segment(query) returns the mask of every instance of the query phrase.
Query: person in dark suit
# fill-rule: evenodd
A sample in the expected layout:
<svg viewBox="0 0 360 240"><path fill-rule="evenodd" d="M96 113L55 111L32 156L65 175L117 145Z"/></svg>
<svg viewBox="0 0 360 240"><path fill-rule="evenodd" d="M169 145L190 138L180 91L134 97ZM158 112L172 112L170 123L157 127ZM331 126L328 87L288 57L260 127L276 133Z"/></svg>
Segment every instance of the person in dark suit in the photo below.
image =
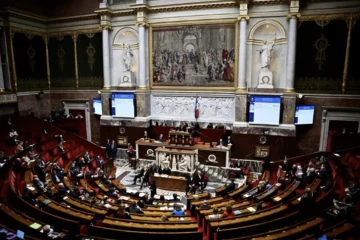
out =
<svg viewBox="0 0 360 240"><path fill-rule="evenodd" d="M154 181L153 180L150 186L151 196L152 199L156 194L157 190L156 182Z"/></svg>
<svg viewBox="0 0 360 240"><path fill-rule="evenodd" d="M316 215L316 211L317 207L316 208L316 203L313 197L313 193L312 193L310 188L306 188L304 193L300 200L299 210L300 214L306 218L307 217L313 216Z"/></svg>
<svg viewBox="0 0 360 240"><path fill-rule="evenodd" d="M163 134L160 134L159 138L158 139L159 142L164 142L165 140L163 136Z"/></svg>
<svg viewBox="0 0 360 240"><path fill-rule="evenodd" d="M234 180L231 180L227 182L226 187L226 192L229 192L235 190L235 185Z"/></svg>
<svg viewBox="0 0 360 240"><path fill-rule="evenodd" d="M134 155L134 151L133 147L131 143L128 143L127 151L129 159L130 157L131 159Z"/></svg>
<svg viewBox="0 0 360 240"><path fill-rule="evenodd" d="M111 158L111 144L110 139L107 139L106 146L106 156L107 158Z"/></svg>
<svg viewBox="0 0 360 240"><path fill-rule="evenodd" d="M196 174L195 172L193 178L195 187L196 187L198 188L202 186L202 180L201 171L197 171Z"/></svg>
<svg viewBox="0 0 360 240"><path fill-rule="evenodd" d="M145 172L142 178L141 179L140 191L142 188L144 183L148 183L150 178L150 174L149 169L145 169Z"/></svg>
<svg viewBox="0 0 360 240"><path fill-rule="evenodd" d="M224 143L223 145L223 140L221 139L217 142L217 146L222 147L223 147Z"/></svg>
<svg viewBox="0 0 360 240"><path fill-rule="evenodd" d="M117 200L118 196L118 192L113 186L112 189L111 187L107 193L107 196L114 198L116 198Z"/></svg>
<svg viewBox="0 0 360 240"><path fill-rule="evenodd" d="M130 208L129 206L126 210L130 213L140 214L144 214L144 212L138 207L136 202L132 202Z"/></svg>
<svg viewBox="0 0 360 240"><path fill-rule="evenodd" d="M269 156L265 156L265 157L262 163L263 171L263 172L267 170L270 170L270 158Z"/></svg>
<svg viewBox="0 0 360 240"><path fill-rule="evenodd" d="M102 161L100 155L98 155L95 159L97 167L101 167L102 163Z"/></svg>
<svg viewBox="0 0 360 240"><path fill-rule="evenodd" d="M211 206L207 204L207 200L203 200L203 202L201 206L200 205L199 209L204 210L212 209L211 208Z"/></svg>
<svg viewBox="0 0 360 240"><path fill-rule="evenodd" d="M186 194L187 196L188 192L190 192L194 194L195 194L196 189L194 183L193 177L191 174L189 177L188 175L187 181Z"/></svg>
<svg viewBox="0 0 360 240"><path fill-rule="evenodd" d="M144 167L142 167L139 174L135 175L133 185L136 185L136 181L137 179L141 179L144 175L145 174L145 170Z"/></svg>
<svg viewBox="0 0 360 240"><path fill-rule="evenodd" d="M112 140L110 148L111 148L111 159L115 160L114 159L116 158L117 150L117 145L115 141L116 140Z"/></svg>
<svg viewBox="0 0 360 240"><path fill-rule="evenodd" d="M226 139L226 144L225 145L233 144L232 139L231 141L231 136L228 136L227 141Z"/></svg>
<svg viewBox="0 0 360 240"><path fill-rule="evenodd" d="M89 163L91 160L91 158L88 151L86 151L83 157L86 164L90 164Z"/></svg>
<svg viewBox="0 0 360 240"><path fill-rule="evenodd" d="M163 169L162 172L162 173L167 175L171 175L171 169L167 167L168 168Z"/></svg>
<svg viewBox="0 0 360 240"><path fill-rule="evenodd" d="M143 139L145 140L149 139L149 137L147 131L144 131L144 134Z"/></svg>
<svg viewBox="0 0 360 240"><path fill-rule="evenodd" d="M62 142L60 142L58 146L59 153L60 152L65 152L65 150Z"/></svg>
<svg viewBox="0 0 360 240"><path fill-rule="evenodd" d="M54 136L58 138L58 142L61 143L65 142L65 141L62 135L57 135L59 136Z"/></svg>

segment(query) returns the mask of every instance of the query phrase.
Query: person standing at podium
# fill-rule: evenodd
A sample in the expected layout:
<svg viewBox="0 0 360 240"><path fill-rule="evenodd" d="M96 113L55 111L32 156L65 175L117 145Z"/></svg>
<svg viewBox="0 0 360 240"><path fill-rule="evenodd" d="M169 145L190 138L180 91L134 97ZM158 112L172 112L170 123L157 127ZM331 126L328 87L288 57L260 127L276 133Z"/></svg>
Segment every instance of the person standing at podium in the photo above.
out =
<svg viewBox="0 0 360 240"><path fill-rule="evenodd" d="M218 148L219 147L223 147L223 141L221 138L217 143Z"/></svg>
<svg viewBox="0 0 360 240"><path fill-rule="evenodd" d="M234 144L233 143L231 139L231 136L228 136L226 143L226 145L232 144L230 145Z"/></svg>
<svg viewBox="0 0 360 240"><path fill-rule="evenodd" d="M163 138L163 134L160 134L159 139L158 137L158 142L163 142L166 140Z"/></svg>
<svg viewBox="0 0 360 240"><path fill-rule="evenodd" d="M145 140L149 139L149 137L147 131L144 131L144 134L143 139Z"/></svg>

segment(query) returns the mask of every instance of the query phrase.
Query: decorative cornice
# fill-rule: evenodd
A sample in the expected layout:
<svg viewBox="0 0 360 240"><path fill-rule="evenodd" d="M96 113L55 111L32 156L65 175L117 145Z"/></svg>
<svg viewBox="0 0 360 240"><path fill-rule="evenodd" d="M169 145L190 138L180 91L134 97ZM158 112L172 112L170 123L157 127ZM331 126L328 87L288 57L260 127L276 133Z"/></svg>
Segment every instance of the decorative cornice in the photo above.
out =
<svg viewBox="0 0 360 240"><path fill-rule="evenodd" d="M94 33L103 31L99 28L83 30L66 31L53 33L44 33L27 29L20 28L14 27L10 27L10 32L13 33L20 33L29 34L37 36L42 36L40 37L46 38L56 36L65 36L70 35L72 36L81 34Z"/></svg>
<svg viewBox="0 0 360 240"><path fill-rule="evenodd" d="M99 28L101 31L106 30L112 31L113 29L113 27L108 25L102 25L104 26L100 26Z"/></svg>
<svg viewBox="0 0 360 240"><path fill-rule="evenodd" d="M149 27L149 24L148 23L139 21L139 22L136 23L136 27L137 26Z"/></svg>
<svg viewBox="0 0 360 240"><path fill-rule="evenodd" d="M287 2L286 0L253 0L251 1L252 5L268 5L283 4Z"/></svg>
<svg viewBox="0 0 360 240"><path fill-rule="evenodd" d="M360 18L360 13L356 12L358 13L347 13L337 14L319 15L303 15L298 19L301 21L308 21L327 20L347 20L351 18Z"/></svg>
<svg viewBox="0 0 360 240"><path fill-rule="evenodd" d="M7 8L8 9L4 9L0 10L0 15L7 15L7 16L25 20L43 24L53 24L69 22L80 21L96 19L98 19L98 15L96 14L90 14L74 16L61 18L48 18L41 16L18 10L17 9Z"/></svg>

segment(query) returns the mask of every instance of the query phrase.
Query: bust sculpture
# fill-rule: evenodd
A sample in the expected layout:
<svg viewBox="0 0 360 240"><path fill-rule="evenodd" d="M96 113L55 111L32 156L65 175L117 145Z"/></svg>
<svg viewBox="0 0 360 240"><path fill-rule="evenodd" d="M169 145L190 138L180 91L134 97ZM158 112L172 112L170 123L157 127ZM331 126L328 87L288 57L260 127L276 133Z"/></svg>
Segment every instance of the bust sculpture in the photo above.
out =
<svg viewBox="0 0 360 240"><path fill-rule="evenodd" d="M124 64L124 71L129 72L131 71L133 57L134 55L133 56L133 52L132 50L128 44L124 44L124 54L123 58Z"/></svg>

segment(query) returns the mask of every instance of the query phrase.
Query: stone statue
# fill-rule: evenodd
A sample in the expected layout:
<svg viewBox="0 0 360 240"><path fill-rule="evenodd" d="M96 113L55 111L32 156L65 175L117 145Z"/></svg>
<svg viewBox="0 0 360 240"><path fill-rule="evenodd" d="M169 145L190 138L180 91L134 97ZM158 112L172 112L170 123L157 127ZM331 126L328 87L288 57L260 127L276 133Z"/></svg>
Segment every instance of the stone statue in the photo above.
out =
<svg viewBox="0 0 360 240"><path fill-rule="evenodd" d="M273 43L271 44L267 44L267 40L264 41L264 45L262 46L261 50L259 50L261 61L261 71L265 71L266 72L270 71L270 68L271 56L274 44L276 39L276 35L275 34L275 39Z"/></svg>
<svg viewBox="0 0 360 240"><path fill-rule="evenodd" d="M187 155L182 155L182 156L179 162L179 170L182 171L188 171L190 168L190 157Z"/></svg>
<svg viewBox="0 0 360 240"><path fill-rule="evenodd" d="M172 169L173 171L177 170L176 167L176 157L177 156L173 155L172 164Z"/></svg>
<svg viewBox="0 0 360 240"><path fill-rule="evenodd" d="M123 58L124 64L124 71L129 72L131 71L132 63L133 56L134 56L132 51L129 45L127 44L123 44L124 46L124 54Z"/></svg>
<svg viewBox="0 0 360 240"><path fill-rule="evenodd" d="M168 156L164 156L165 154L160 158L160 164L162 168L162 169L169 168L170 168L170 159L169 161L170 156L166 155Z"/></svg>

